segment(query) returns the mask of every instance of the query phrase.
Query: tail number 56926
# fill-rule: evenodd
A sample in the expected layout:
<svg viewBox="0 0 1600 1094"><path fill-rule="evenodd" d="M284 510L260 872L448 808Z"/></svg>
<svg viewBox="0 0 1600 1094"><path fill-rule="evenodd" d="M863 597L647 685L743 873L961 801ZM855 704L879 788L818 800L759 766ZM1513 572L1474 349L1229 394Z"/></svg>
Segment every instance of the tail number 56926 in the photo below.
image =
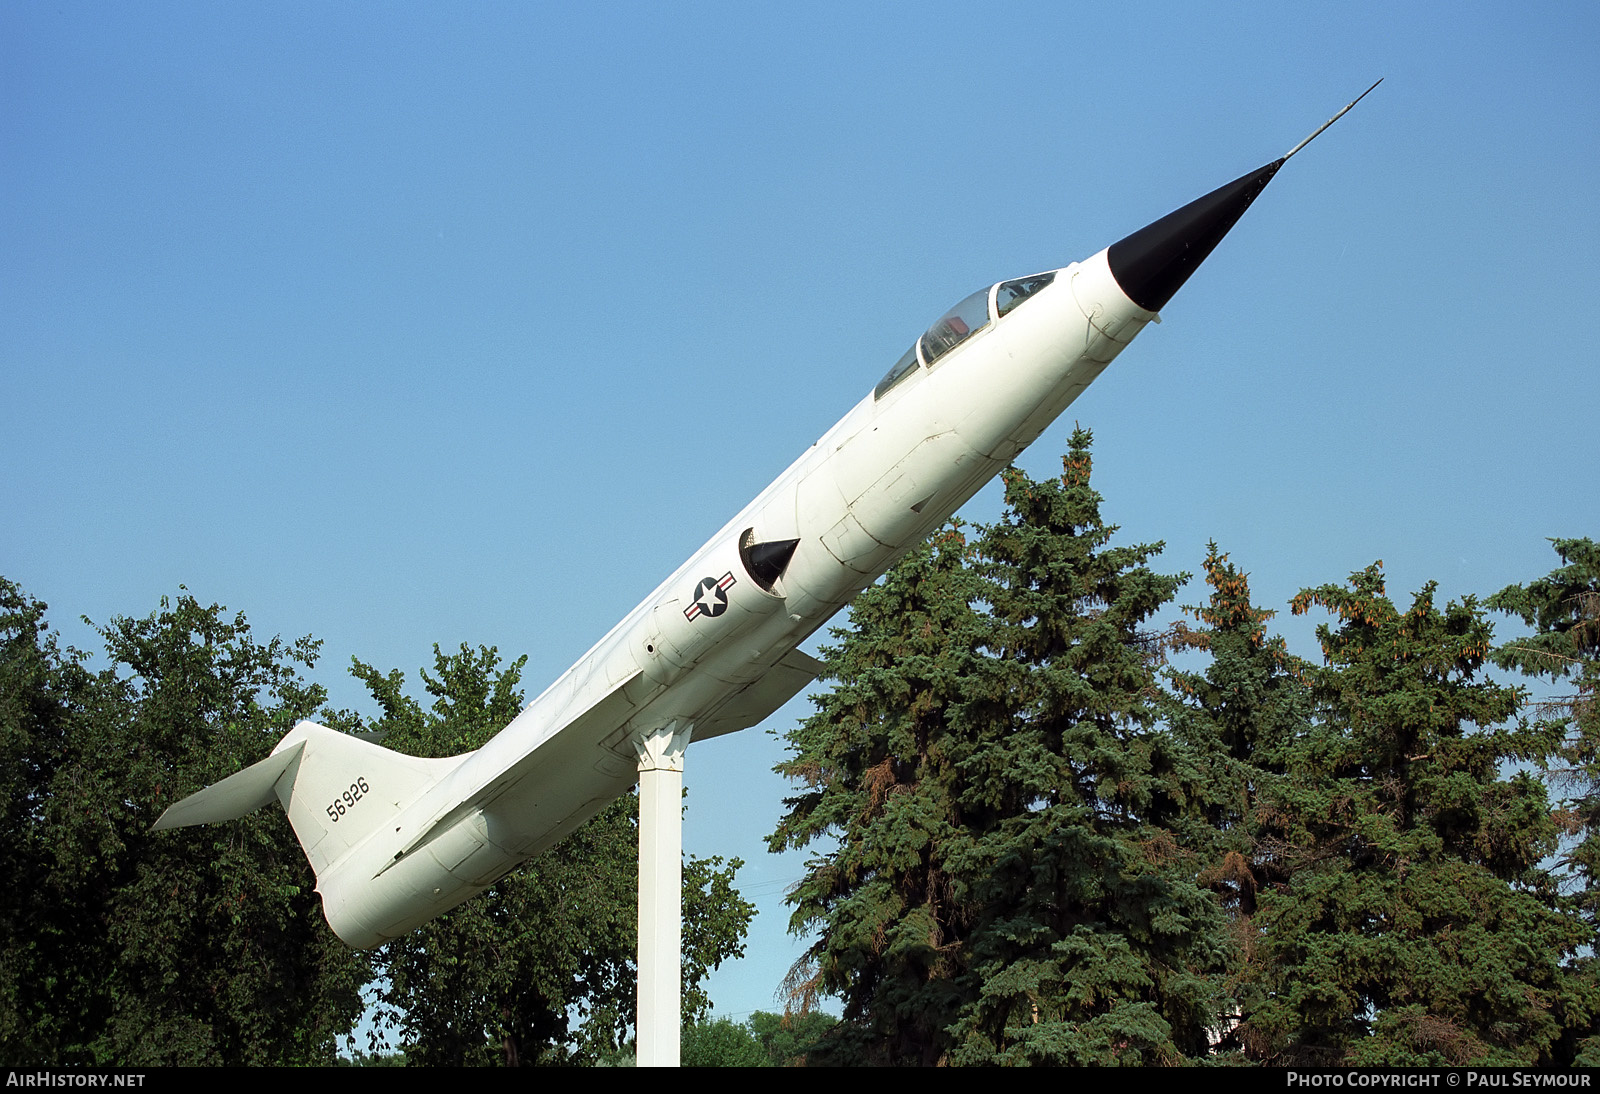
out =
<svg viewBox="0 0 1600 1094"><path fill-rule="evenodd" d="M326 811L330 818L335 823L369 792L369 786L364 777L358 777L340 796L327 806Z"/></svg>

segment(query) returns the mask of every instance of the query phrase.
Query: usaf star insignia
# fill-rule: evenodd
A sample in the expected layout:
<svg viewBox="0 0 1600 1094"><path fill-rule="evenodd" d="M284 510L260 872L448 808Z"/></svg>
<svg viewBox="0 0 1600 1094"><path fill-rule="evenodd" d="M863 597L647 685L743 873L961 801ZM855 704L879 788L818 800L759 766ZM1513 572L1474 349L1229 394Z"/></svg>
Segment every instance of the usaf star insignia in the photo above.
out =
<svg viewBox="0 0 1600 1094"><path fill-rule="evenodd" d="M726 590L735 584L735 579L730 571L720 579L707 577L698 584L691 604L683 611L686 619L692 621L702 615L714 618L726 611L728 604Z"/></svg>

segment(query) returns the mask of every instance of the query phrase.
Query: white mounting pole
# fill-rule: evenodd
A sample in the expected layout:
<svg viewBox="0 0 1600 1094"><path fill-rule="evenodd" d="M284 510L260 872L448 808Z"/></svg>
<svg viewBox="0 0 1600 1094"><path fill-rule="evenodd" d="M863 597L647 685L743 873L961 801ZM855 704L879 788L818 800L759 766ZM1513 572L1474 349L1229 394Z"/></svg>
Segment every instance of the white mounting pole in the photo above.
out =
<svg viewBox="0 0 1600 1094"><path fill-rule="evenodd" d="M674 721L634 740L639 770L639 841L636 1066L677 1067L680 1059L681 991L682 779L683 755L692 733L692 726Z"/></svg>

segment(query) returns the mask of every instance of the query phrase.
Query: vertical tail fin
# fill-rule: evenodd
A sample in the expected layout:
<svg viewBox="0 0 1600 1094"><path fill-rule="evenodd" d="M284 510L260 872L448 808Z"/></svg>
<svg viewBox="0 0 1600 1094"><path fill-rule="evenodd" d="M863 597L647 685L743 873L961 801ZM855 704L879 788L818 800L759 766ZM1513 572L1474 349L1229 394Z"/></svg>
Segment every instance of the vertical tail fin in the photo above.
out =
<svg viewBox="0 0 1600 1094"><path fill-rule="evenodd" d="M275 797L283 805L293 829L319 881L350 850L461 763L465 756L446 759L423 759L404 755L313 722L300 722L279 743L269 757L170 806L153 826L160 829L234 819L269 803Z"/></svg>

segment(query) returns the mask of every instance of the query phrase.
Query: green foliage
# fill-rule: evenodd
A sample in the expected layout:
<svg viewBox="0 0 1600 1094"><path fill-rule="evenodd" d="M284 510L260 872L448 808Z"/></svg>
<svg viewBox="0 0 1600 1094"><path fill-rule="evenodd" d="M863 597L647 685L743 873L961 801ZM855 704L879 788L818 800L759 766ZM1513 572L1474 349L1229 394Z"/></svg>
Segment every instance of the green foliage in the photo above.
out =
<svg viewBox="0 0 1600 1094"><path fill-rule="evenodd" d="M1036 483L1013 471L1006 474L1008 514L968 551L958 530L944 532L857 599L839 645L824 651L837 688L789 739L795 756L778 769L805 784L771 841L774 848L802 846L835 834L838 848L814 858L792 896L794 930L821 932L795 977L802 1005L816 991L840 997L845 1016L809 1057L814 1062L1148 1064L1203 1052L1212 991L1206 973L1222 961L1221 918L1209 897L1182 873L1176 841L1166 826L1186 798L1183 760L1155 727L1162 639L1143 629L1184 580L1148 568L1158 546L1114 547L1090 483L1089 434L1074 434L1060 482Z"/></svg>
<svg viewBox="0 0 1600 1094"><path fill-rule="evenodd" d="M43 1063L75 1049L80 1059L88 1054L83 1046L105 1022L108 1000L98 994L67 1001L40 990L70 972L82 924L61 920L50 903L56 870L46 819L52 788L66 760L66 747L91 681L74 650L63 654L44 621L45 604L29 599L12 583L0 580L0 792L4 810L0 815L0 867L8 881L0 893L0 1053L8 1065Z"/></svg>
<svg viewBox="0 0 1600 1094"><path fill-rule="evenodd" d="M342 1057L335 1061L335 1066L346 1067L403 1067L408 1065L404 1053L370 1053L354 1050L348 1058Z"/></svg>
<svg viewBox="0 0 1600 1094"><path fill-rule="evenodd" d="M804 1066L808 1061L808 1055L836 1023L835 1019L816 1010L787 1016L757 1011L743 1024L725 1018L712 1020L705 1017L684 1025L681 1036L680 1060L683 1067L765 1067Z"/></svg>
<svg viewBox="0 0 1600 1094"><path fill-rule="evenodd" d="M685 1067L766 1067L772 1064L761 1042L748 1026L736 1023L729 1019L721 1018L713 1020L703 1020L685 1025L681 1032L680 1047L680 1064Z"/></svg>
<svg viewBox="0 0 1600 1094"><path fill-rule="evenodd" d="M9 1064L294 1064L334 1062L336 1043L361 1016L361 987L375 976L372 958L350 952L326 929L310 870L280 811L264 809L231 824L150 832L165 806L264 757L296 721L314 715L325 695L297 674L315 658L315 642L255 642L244 619L183 595L145 619L116 619L102 631L111 668L92 674L77 651L63 651L44 623L44 606L0 581L0 862L13 882L0 897L0 1053ZM380 951L383 1014L404 1032L405 1054L385 1062L570 1062L621 1042L633 1017L637 802L629 795L479 899ZM421 755L446 755L477 747L518 714L521 661L502 667L494 650L461 648L422 676L433 703L427 712L404 694L402 675L355 666L380 704L387 744ZM705 1014L704 978L724 959L740 953L752 908L732 887L735 863L711 859L686 864L686 1016ZM324 712L322 719L346 731L366 728L355 714Z"/></svg>
<svg viewBox="0 0 1600 1094"><path fill-rule="evenodd" d="M744 956L747 929L757 910L754 904L743 899L733 884L737 872L744 864L743 860L690 856L682 867L682 987L681 1012L684 1022L706 1021L712 1005L705 986L710 974L724 961ZM635 838L632 866L635 883L637 878L637 842ZM630 796L634 810L636 814L637 798Z"/></svg>
<svg viewBox="0 0 1600 1094"><path fill-rule="evenodd" d="M837 1019L818 1010L780 1014L761 1011L754 1012L747 1023L751 1031L760 1042L770 1064L774 1066L803 1066L807 1064L812 1053L837 1023Z"/></svg>
<svg viewBox="0 0 1600 1094"><path fill-rule="evenodd" d="M1005 517L974 535L948 527L860 597L826 657L836 687L792 734L784 771L800 784L770 845L818 848L793 896L793 926L818 938L790 977L795 1013L711 1022L704 981L723 959L739 954L753 909L732 886L739 861L691 860L685 866L684 1063L692 1065L1015 1063L1135 1064L1230 1056L1272 1063L1426 1066L1590 1064L1600 1059L1600 713L1600 548L1588 540L1555 540L1562 567L1486 601L1535 631L1498 647L1475 599L1436 606L1430 584L1404 610L1388 600L1378 565L1295 597L1295 613L1325 608L1321 667L1292 658L1250 599L1247 577L1211 544L1196 628L1149 629L1183 580L1151 570L1159 545L1117 546L1090 483L1089 434L1076 433L1059 481L1038 483L1008 471ZM370 958L350 953L326 930L309 871L281 814L264 810L231 825L150 832L166 805L259 759L324 696L300 677L317 644L255 641L245 620L182 594L145 619L116 619L103 630L107 669L58 644L40 604L0 579L0 927L0 1063L117 1065L326 1063L360 1012L360 985L381 975L380 1018L399 1030L403 1052L361 1065L620 1062L633 1018L637 800L628 795L490 890ZM325 710L321 720L416 755L449 756L479 747L520 712L522 665L464 646L422 674L429 707L405 695L403 674L354 665L383 712L377 722ZM1483 676L1489 659L1563 689L1526 718L1520 692ZM1208 657L1167 671L1165 691L1156 676L1174 645ZM821 993L844 1003L838 1022L812 1008ZM1560 799L1553 813L1539 772L1552 766Z"/></svg>
<svg viewBox="0 0 1600 1094"><path fill-rule="evenodd" d="M1212 542L1203 568L1212 593L1206 606L1185 609L1202 624L1198 629L1179 628L1178 643L1210 655L1204 672L1169 670L1173 699L1166 713L1172 734L1184 744L1189 759L1200 767L1189 812L1195 823L1185 825L1190 845L1204 845L1202 867L1227 905L1238 907L1245 916L1254 912L1254 892L1283 876L1271 862L1271 847L1262 845L1263 831L1271 819L1262 816L1263 804L1282 780L1286 747L1309 729L1312 701L1304 680L1311 667L1288 652L1282 637L1267 635L1265 624L1274 613L1253 606L1247 579Z"/></svg>
<svg viewBox="0 0 1600 1094"><path fill-rule="evenodd" d="M1254 607L1247 578L1212 542L1203 568L1212 593L1205 606L1184 609L1198 620L1199 628L1179 627L1179 644L1210 656L1203 672L1169 670L1171 690L1167 713L1169 730L1196 769L1189 781L1193 797L1174 825L1198 882L1213 894L1231 921L1229 974L1220 986L1215 1032L1217 1053L1252 1051L1257 1047L1243 1040L1252 1030L1238 1020L1261 1005L1265 991L1260 964L1260 929L1255 919L1260 893L1287 883L1293 872L1278 813L1287 747L1310 729L1312 700L1304 679L1310 667L1289 653L1282 638L1268 635L1265 625L1274 613Z"/></svg>
<svg viewBox="0 0 1600 1094"><path fill-rule="evenodd" d="M380 1018L398 1031L407 1061L421 1065L556 1064L591 1062L621 1046L634 1017L637 856L637 799L632 793L612 803L562 842L499 881L484 893L380 949ZM415 755L446 756L478 748L513 719L522 707L520 676L525 658L503 667L494 648L464 646L454 655L435 650L434 670L421 675L433 705L427 710L404 694L402 673L383 674L357 661L353 670L377 699L384 715L370 728L384 734L384 746ZM684 971L686 1019L701 1018L709 1004L702 985L706 976L724 960L743 953L743 938L754 909L732 886L739 862L692 859L684 867ZM360 718L348 713L337 719L347 728L359 727Z"/></svg>
<svg viewBox="0 0 1600 1094"><path fill-rule="evenodd" d="M1181 581L1150 569L1157 546L1116 546L1090 485L1089 436L1075 434L1060 482L1036 483L1009 471L1006 515L971 541L948 529L859 597L826 660L836 687L789 737L793 757L779 768L802 784L770 844L821 847L792 896L792 928L818 936L790 981L802 1011L821 993L841 999L845 1015L806 1057L816 1063L1149 1063L1199 1059L1345 1065L1548 1065L1600 1059L1600 969L1592 950L1600 923L1600 721L1600 547L1587 540L1556 541L1563 568L1495 595L1488 606L1521 616L1537 633L1496 649L1482 607L1471 597L1439 607L1429 584L1403 609L1388 600L1378 565L1337 584L1303 590L1291 604L1297 614L1325 608L1320 667L1292 657L1250 598L1248 578L1211 544L1204 568L1212 594L1189 625L1156 635L1149 626ZM1569 688L1529 720L1519 691L1483 675L1489 658ZM1565 797L1553 815L1540 771L1554 758ZM1192 652L1160 689L1155 673L1173 646Z"/></svg>
<svg viewBox="0 0 1600 1094"><path fill-rule="evenodd" d="M1581 941L1571 920L1557 913L1554 892L1538 863L1553 848L1555 834L1541 783L1525 771L1502 775L1513 761L1540 760L1552 744L1547 733L1509 721L1519 708L1519 694L1480 675L1492 647L1490 627L1473 598L1438 607L1428 584L1403 612L1388 599L1376 564L1338 584L1303 590L1292 602L1296 613L1324 607L1337 621L1317 628L1327 664L1307 674L1318 707L1316 724L1290 744L1273 804L1288 878L1260 899L1261 961L1268 990L1246 1019L1244 1038L1264 1057L1291 1064L1335 1063L1397 1066L1548 1064L1572 1002L1561 964Z"/></svg>
<svg viewBox="0 0 1600 1094"><path fill-rule="evenodd" d="M1537 723L1559 741L1552 756L1554 788L1560 796L1556 818L1565 837L1557 869L1574 913L1583 920L1588 952L1571 966L1570 978L1580 983L1587 997L1586 1015L1570 1013L1558 1058L1591 1065L1600 1059L1600 971L1594 956L1595 943L1600 940L1600 706L1595 699L1600 688L1600 546L1587 539L1560 539L1551 541L1563 566L1530 584L1509 586L1485 601L1489 608L1516 616L1535 629L1532 635L1502 644L1493 654L1494 662L1562 688L1565 692L1538 705Z"/></svg>
<svg viewBox="0 0 1600 1094"><path fill-rule="evenodd" d="M1593 925L1600 914L1600 763L1600 706L1595 699L1600 686L1600 546L1589 540L1553 540L1563 567L1526 586L1509 586L1485 602L1492 609L1514 615L1535 628L1534 635L1501 645L1493 654L1496 664L1572 688L1572 692L1543 704L1541 723L1560 737L1558 785L1566 794L1561 819L1567 834L1580 837L1576 845L1568 850L1563 866L1575 873L1581 887L1580 907Z"/></svg>
<svg viewBox="0 0 1600 1094"><path fill-rule="evenodd" d="M944 1029L955 1020L959 998L952 984L966 968L964 942L972 914L945 865L965 836L949 787L956 780L949 722L960 702L962 683L973 671L982 634L978 617L968 605L981 589L965 566L965 543L958 529L941 533L858 597L851 608L852 630L835 632L843 644L823 651L837 687L820 701L819 712L789 734L794 757L778 768L805 785L770 840L773 849L804 846L835 833L839 846L813 861L789 899L795 906L791 925L798 934L819 925L823 931L795 976L803 1011L820 991L842 999L846 1020L811 1059L818 1062L935 1063L948 1050Z"/></svg>
<svg viewBox="0 0 1600 1094"><path fill-rule="evenodd" d="M1060 482L1034 483L1014 471L1006 475L1008 513L984 535L978 553L992 620L987 673L975 681L967 709L982 712L969 724L960 765L964 785L957 796L973 843L957 865L977 912L968 946L971 964L952 1063L1149 1064L1204 1054L1212 991L1207 974L1221 964L1223 927L1213 902L1186 876L1170 824L1191 791L1185 784L1186 762L1169 737L1157 731L1157 679L1166 641L1145 628L1185 579L1148 568L1161 545L1114 546L1090 480L1089 434L1074 433Z"/></svg>
<svg viewBox="0 0 1600 1094"><path fill-rule="evenodd" d="M151 833L151 825L170 803L265 756L283 733L322 703L322 691L301 681L295 666L313 663L315 642L257 644L244 619L182 595L144 619L118 618L101 631L111 667L91 674L76 651L61 652L43 622L44 606L0 581L0 774L5 790L5 865L13 885L0 903L5 942L0 967L0 1041L8 1064L296 1064L333 1062L336 1041L357 1019L368 966L327 932L307 867L281 815L262 813L229 826Z"/></svg>

